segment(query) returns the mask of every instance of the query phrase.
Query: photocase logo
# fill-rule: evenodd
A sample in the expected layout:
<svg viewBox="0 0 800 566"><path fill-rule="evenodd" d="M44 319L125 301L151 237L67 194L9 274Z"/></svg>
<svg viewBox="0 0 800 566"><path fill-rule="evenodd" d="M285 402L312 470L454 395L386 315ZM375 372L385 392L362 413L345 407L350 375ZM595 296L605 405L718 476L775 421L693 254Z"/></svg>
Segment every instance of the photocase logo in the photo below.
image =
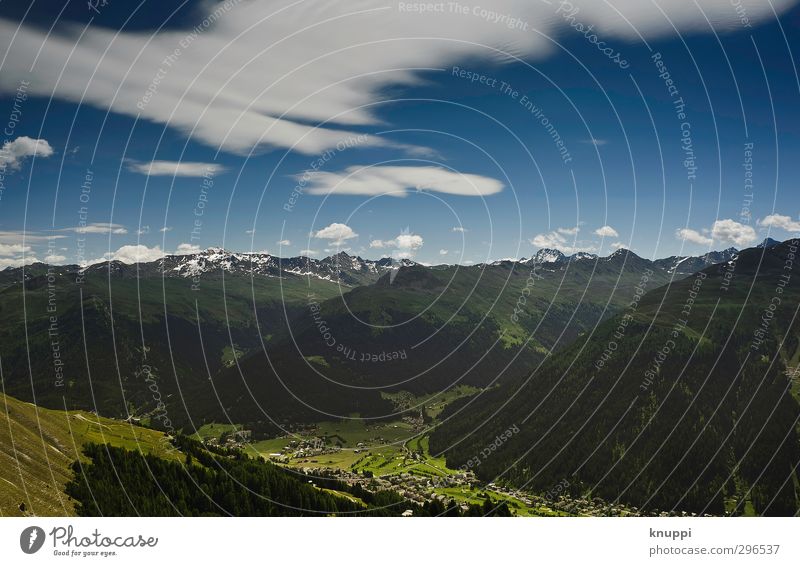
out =
<svg viewBox="0 0 800 566"><path fill-rule="evenodd" d="M40 550L45 541L45 533L43 529L37 526L31 526L23 530L20 536L20 546L23 552L27 554L33 554Z"/></svg>

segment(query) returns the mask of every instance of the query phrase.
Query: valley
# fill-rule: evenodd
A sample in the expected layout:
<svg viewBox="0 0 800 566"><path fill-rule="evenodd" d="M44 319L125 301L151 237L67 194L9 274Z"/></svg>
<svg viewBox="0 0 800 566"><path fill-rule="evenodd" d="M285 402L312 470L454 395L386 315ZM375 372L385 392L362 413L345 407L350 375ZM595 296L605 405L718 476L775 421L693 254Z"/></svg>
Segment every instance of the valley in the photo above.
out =
<svg viewBox="0 0 800 566"><path fill-rule="evenodd" d="M189 437L202 445L185 444L196 458L235 458L238 453L264 464L265 481L274 482L284 473L306 476L315 487L372 509L362 498L398 497L422 513L444 513L452 502L459 513L490 512L524 516L601 515L783 514L797 506L798 414L796 367L800 358L800 342L790 310L776 310L767 323L760 323L795 244L771 242L754 249L651 261L621 249L607 257L542 250L534 258L470 266L424 266L411 262L371 261L341 253L325 260L234 254L218 249L131 266L112 261L85 269L39 265L0 271L0 307L8 320L0 347L10 416L37 410L53 419L63 413L71 426L87 427L68 448L69 429L46 434L52 441L29 474L40 475L49 450L58 464L25 506L72 514L72 499L46 492L70 484L70 466L97 443L162 458L165 440ZM16 445L35 451L35 428L1 439L7 459ZM8 477L3 513L25 499L23 487ZM796 304L797 292L789 280L779 287L786 304ZM321 510L345 504L320 499ZM678 439L695 439L687 453ZM170 445L174 462L187 458ZM698 466L706 468L701 478L690 476ZM710 460L696 461L716 446ZM187 514L200 511L187 503Z"/></svg>

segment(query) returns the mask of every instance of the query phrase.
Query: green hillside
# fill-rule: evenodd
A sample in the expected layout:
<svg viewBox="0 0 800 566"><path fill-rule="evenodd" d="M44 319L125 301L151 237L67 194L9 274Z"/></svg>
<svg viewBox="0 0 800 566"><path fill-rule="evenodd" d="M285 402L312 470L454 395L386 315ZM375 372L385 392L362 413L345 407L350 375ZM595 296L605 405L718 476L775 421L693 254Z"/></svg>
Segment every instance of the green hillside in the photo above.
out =
<svg viewBox="0 0 800 566"><path fill-rule="evenodd" d="M0 393L0 468L3 472L0 482L0 516L20 516L25 515L54 516L73 515L75 511L74 501L64 494L64 487L73 477L71 466L81 456L83 447L89 443L101 443L141 452L174 461L182 456L171 448L164 433L97 416L88 412L47 409L23 402ZM24 503L24 513L19 507Z"/></svg>
<svg viewBox="0 0 800 566"><path fill-rule="evenodd" d="M475 471L486 480L501 478L545 492L566 477L574 494L588 494L649 508L686 510L697 513L791 515L800 510L797 467L800 457L797 429L800 406L791 393L797 391L795 373L786 369L796 366L800 328L795 317L800 299L800 279L795 269L796 240L767 250L759 248L743 251L735 263L722 264L644 296L637 309L624 312L599 326L595 331L552 356L534 374L448 407L440 418L446 422L431 435L431 451L447 453L448 466L459 467L494 441L497 434L516 424L521 431L504 443Z"/></svg>

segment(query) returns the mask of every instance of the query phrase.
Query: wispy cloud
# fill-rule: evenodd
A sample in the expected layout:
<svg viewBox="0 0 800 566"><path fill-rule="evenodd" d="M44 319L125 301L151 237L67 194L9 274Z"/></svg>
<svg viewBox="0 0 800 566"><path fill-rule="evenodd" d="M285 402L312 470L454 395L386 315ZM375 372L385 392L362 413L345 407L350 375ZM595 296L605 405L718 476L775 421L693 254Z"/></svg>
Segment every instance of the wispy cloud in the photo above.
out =
<svg viewBox="0 0 800 566"><path fill-rule="evenodd" d="M318 173L311 178L307 191L311 194L364 195L383 195L401 197L415 191L426 191L465 196L486 196L499 193L505 186L498 180L480 175L456 172L433 166L352 166L339 173L327 172Z"/></svg>
<svg viewBox="0 0 800 566"><path fill-rule="evenodd" d="M195 162L156 161L148 162L140 162L129 160L127 163L128 170L133 172L151 176L199 177L216 175L226 170L222 165L213 163Z"/></svg>
<svg viewBox="0 0 800 566"><path fill-rule="evenodd" d="M496 14L510 14L536 25L539 34L490 24L482 18L444 13L412 14L377 0L358 2L302 2L284 6L268 2L204 2L206 22L192 30L172 29L153 34L65 24L51 29L0 19L0 51L6 53L1 88L10 93L37 60L37 80L30 85L30 94L87 104L178 129L209 145L244 154L256 147L278 147L313 154L332 148L349 134L347 127L379 123L373 104L384 97L388 87L410 85L420 80L416 68L436 68L486 55L487 48L500 48L521 57L542 57L554 51L548 40L569 23L554 15L559 3L524 0L495 0L490 7ZM616 0L612 8L595 0L572 0L586 26L593 25L609 37L648 38L685 31L709 31L709 20L718 31L735 26L739 18L728 0L704 0L701 7L687 0L660 3L658 11L640 0ZM794 0L742 0L741 5L753 23L792 7ZM166 57L176 58L173 64L165 65Z"/></svg>
<svg viewBox="0 0 800 566"><path fill-rule="evenodd" d="M128 232L127 228L122 225L114 223L88 223L88 224L59 229L60 232L73 232L83 234L113 234L118 235L127 234Z"/></svg>

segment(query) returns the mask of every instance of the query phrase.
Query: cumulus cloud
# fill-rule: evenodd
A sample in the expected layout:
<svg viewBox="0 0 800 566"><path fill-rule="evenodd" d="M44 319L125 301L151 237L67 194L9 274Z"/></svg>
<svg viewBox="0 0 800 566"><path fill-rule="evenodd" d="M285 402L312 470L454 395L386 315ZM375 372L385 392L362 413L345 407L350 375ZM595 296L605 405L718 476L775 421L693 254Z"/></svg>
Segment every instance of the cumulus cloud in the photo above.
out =
<svg viewBox="0 0 800 566"><path fill-rule="evenodd" d="M25 159L36 156L45 158L53 155L54 151L47 140L43 139L34 139L27 136L21 136L11 141L6 141L0 149L0 169L9 169L14 170L20 168ZM4 81L0 78L0 92L2 89Z"/></svg>
<svg viewBox="0 0 800 566"><path fill-rule="evenodd" d="M769 215L758 221L758 225L767 228L777 228L789 232L795 232L800 231L800 221L795 221L789 216L785 215L773 214L774 215Z"/></svg>
<svg viewBox="0 0 800 566"><path fill-rule="evenodd" d="M612 227L608 225L606 225L599 228L594 231L595 234L601 237L605 237L614 238L619 236L618 232Z"/></svg>
<svg viewBox="0 0 800 566"><path fill-rule="evenodd" d="M386 249L392 249L392 257L399 259L409 259L413 258L418 250L423 247L424 243L423 237L417 234L412 233L407 229L393 239L389 240L374 240L369 243L371 248Z"/></svg>
<svg viewBox="0 0 800 566"><path fill-rule="evenodd" d="M102 259L96 261L109 261L114 260L129 264L144 263L154 261L164 257L164 253L159 246L150 247L140 244L135 244L131 245L124 245L114 252L107 252Z"/></svg>
<svg viewBox="0 0 800 566"><path fill-rule="evenodd" d="M168 232L173 230L173 228L169 226L165 226L161 228L160 227L159 232L164 233Z"/></svg>
<svg viewBox="0 0 800 566"><path fill-rule="evenodd" d="M65 255L57 254L49 254L45 256L44 261L49 264L58 264L63 262L67 259Z"/></svg>
<svg viewBox="0 0 800 566"><path fill-rule="evenodd" d="M306 191L312 194L383 195L402 197L413 191L421 190L466 196L486 196L498 193L505 187L501 182L495 179L479 175L455 172L440 167L430 166L352 166L339 173L329 172L320 172L313 176Z"/></svg>
<svg viewBox="0 0 800 566"><path fill-rule="evenodd" d="M311 249L303 249L305 250L300 250L299 254L302 256L311 257L309 256L317 255L319 252L315 250Z"/></svg>
<svg viewBox="0 0 800 566"><path fill-rule="evenodd" d="M452 228L452 230L453 232L464 233L468 232L468 229L462 226L456 226Z"/></svg>
<svg viewBox="0 0 800 566"><path fill-rule="evenodd" d="M372 103L381 99L390 87L414 84L420 77L410 69L438 67L488 56L499 57L484 46L500 48L521 57L542 58L555 50L548 40L568 25L556 2L531 2L527 0L494 0L490 9L499 14L511 14L533 25L539 33L514 29L473 14L431 13L420 15L377 0L350 2L201 2L207 15L194 21L196 29L168 29L154 34L92 26L85 30L79 23L63 24L51 29L0 19L0 49L5 55L0 89L12 93L36 61L37 80L31 83L29 93L86 104L173 127L215 147L246 154L254 146L291 148L314 155L337 145L348 134L347 126L378 123ZM716 31L731 29L740 22L729 0L672 0L654 5L640 0L615 0L614 4L592 0L571 0L584 24L607 36L638 40L637 32L648 38L679 32L709 31L707 21L711 21ZM795 0L742 0L741 6L754 23L787 10ZM314 124L332 120L326 127L314 128Z"/></svg>
<svg viewBox="0 0 800 566"><path fill-rule="evenodd" d="M731 219L715 220L711 230L711 237L716 241L723 243L729 243L741 248L749 246L757 241L757 235L753 227L739 223Z"/></svg>
<svg viewBox="0 0 800 566"><path fill-rule="evenodd" d="M15 243L0 243L0 270L9 267L19 267L23 265L27 265L38 261L30 245L24 245L20 243Z"/></svg>
<svg viewBox="0 0 800 566"><path fill-rule="evenodd" d="M285 239L277 242L277 245L282 246L289 246L291 245L291 241L287 239Z"/></svg>
<svg viewBox="0 0 800 566"><path fill-rule="evenodd" d="M580 229L577 225L576 227L568 228L558 228L557 231L562 234L567 235L576 235L579 231Z"/></svg>
<svg viewBox="0 0 800 566"><path fill-rule="evenodd" d="M693 229L687 228L683 228L676 230L676 238L700 245L710 245L713 243L713 239Z"/></svg>
<svg viewBox="0 0 800 566"><path fill-rule="evenodd" d="M446 249L440 249L439 251L439 255L443 256L448 255L449 251Z"/></svg>
<svg viewBox="0 0 800 566"><path fill-rule="evenodd" d="M352 228L342 223L332 223L332 224L313 233L314 238L329 240L331 245L338 246L343 245L346 241L357 237L358 235Z"/></svg>
<svg viewBox="0 0 800 566"><path fill-rule="evenodd" d="M176 249L175 255L187 255L194 254L198 253L202 251L200 246L194 244L186 243L180 243Z"/></svg>
<svg viewBox="0 0 800 566"><path fill-rule="evenodd" d="M219 164L199 162L171 161L154 161L145 163L129 160L127 163L128 170L133 172L151 176L199 177L213 176L222 172L226 169Z"/></svg>
<svg viewBox="0 0 800 566"><path fill-rule="evenodd" d="M706 228L699 231L688 228L683 228L676 230L676 237L680 239L701 245L710 245L714 242L725 245L731 245L741 248L745 248L756 242L758 238L755 229L748 225L737 222L731 219L716 220L710 228Z"/></svg>
<svg viewBox="0 0 800 566"><path fill-rule="evenodd" d="M34 255L27 255L23 256L10 258L6 257L0 257L0 269L4 269L9 267L13 268L20 267L24 265L29 265L35 263L39 261Z"/></svg>
<svg viewBox="0 0 800 566"><path fill-rule="evenodd" d="M19 244L4 244L0 243L0 256L11 256L23 253L27 253L31 252L31 246Z"/></svg>

